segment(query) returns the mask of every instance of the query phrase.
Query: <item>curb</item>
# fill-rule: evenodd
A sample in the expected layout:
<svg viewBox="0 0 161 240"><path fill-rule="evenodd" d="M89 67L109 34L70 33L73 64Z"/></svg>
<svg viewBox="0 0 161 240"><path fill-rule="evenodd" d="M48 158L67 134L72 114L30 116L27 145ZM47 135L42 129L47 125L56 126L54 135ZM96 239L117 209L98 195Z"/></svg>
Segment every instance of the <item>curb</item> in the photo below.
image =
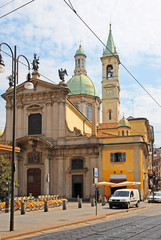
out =
<svg viewBox="0 0 161 240"><path fill-rule="evenodd" d="M16 234L9 236L5 236L1 238L0 239L3 240L13 239L15 238L22 237L30 235L33 235L38 233L45 232L52 230L58 229L61 228L75 225L88 222L94 221L108 217L114 215L122 214L131 212L132 211L136 211L140 210L151 207L149 206L145 206L147 207L141 207L137 208L129 209L123 211L110 213L105 214L101 214L98 216L90 216L92 217L84 220L82 220L75 222L68 223L47 228L37 230L29 232Z"/></svg>

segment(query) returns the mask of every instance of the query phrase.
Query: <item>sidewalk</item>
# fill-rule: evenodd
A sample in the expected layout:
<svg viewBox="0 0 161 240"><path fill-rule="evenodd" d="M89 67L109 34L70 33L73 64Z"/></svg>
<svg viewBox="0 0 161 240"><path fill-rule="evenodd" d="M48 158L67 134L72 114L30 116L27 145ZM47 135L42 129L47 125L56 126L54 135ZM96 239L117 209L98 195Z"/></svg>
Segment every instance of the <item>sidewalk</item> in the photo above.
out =
<svg viewBox="0 0 161 240"><path fill-rule="evenodd" d="M20 211L15 212L14 221L14 231L9 231L10 219L10 213L0 213L0 239L16 239L16 237L25 236L23 235L34 233L41 231L49 230L80 223L94 220L104 218L109 215L117 214L123 212L127 212L127 209L109 209L108 204L104 206L98 204L97 215L96 214L96 207L91 207L91 203L82 203L82 208L78 208L78 202L69 202L67 205L67 210L62 210L62 206L53 208L49 208L49 212L40 211L36 211L28 212L27 211L25 215L21 215ZM152 204L141 202L139 209L150 206ZM130 208L128 211L136 210L136 208Z"/></svg>

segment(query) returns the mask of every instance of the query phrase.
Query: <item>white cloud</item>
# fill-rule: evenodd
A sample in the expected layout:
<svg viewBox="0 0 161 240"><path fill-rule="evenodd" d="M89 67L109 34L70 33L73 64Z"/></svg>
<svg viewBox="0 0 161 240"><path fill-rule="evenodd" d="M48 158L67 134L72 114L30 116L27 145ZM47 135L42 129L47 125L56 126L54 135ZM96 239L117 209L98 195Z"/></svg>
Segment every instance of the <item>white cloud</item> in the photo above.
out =
<svg viewBox="0 0 161 240"><path fill-rule="evenodd" d="M5 41L12 47L17 44L17 54L23 54L32 62L34 52L40 57L40 73L57 83L59 82L58 73L59 68L66 68L69 76L65 78L68 80L73 75L74 67L74 55L79 45L80 41L87 56L87 71L88 75L94 82L98 89L101 97L101 82L102 70L100 58L104 47L101 43L69 8L63 1L59 0L52 1L46 0L33 1L34 2L19 10L1 19L1 42ZM154 0L136 0L87 0L71 0L71 1L77 12L82 18L86 22L102 41L106 44L108 35L110 20L112 24L112 32L115 44L121 60L125 65L152 95L161 104L161 99L160 95L161 87L160 81L161 77L161 30L160 26L161 18L161 7L160 0ZM139 86L124 69L120 66L121 104L121 114L131 115L132 111L132 104L131 99L134 99L134 113L135 117L143 116L149 119L151 124L159 131L160 125L160 109L144 91ZM1 88L1 92L8 88L6 77L11 72L10 67L11 64L10 59L6 58L3 53L7 72L0 76ZM1 9L0 16L29 1L27 0L18 0ZM26 76L26 69L20 65L20 83ZM1 6L7 2L2 0ZM157 142L161 145L160 141L157 136ZM0 110L2 105L0 101Z"/></svg>

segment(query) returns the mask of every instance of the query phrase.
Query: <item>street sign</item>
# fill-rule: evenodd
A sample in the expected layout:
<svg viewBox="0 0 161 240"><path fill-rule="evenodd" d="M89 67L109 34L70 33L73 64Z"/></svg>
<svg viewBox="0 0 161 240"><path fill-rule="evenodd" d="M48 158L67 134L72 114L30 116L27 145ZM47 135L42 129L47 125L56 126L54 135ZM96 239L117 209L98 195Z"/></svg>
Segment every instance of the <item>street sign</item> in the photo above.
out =
<svg viewBox="0 0 161 240"><path fill-rule="evenodd" d="M98 168L93 168L93 183L96 183L94 184L98 183Z"/></svg>

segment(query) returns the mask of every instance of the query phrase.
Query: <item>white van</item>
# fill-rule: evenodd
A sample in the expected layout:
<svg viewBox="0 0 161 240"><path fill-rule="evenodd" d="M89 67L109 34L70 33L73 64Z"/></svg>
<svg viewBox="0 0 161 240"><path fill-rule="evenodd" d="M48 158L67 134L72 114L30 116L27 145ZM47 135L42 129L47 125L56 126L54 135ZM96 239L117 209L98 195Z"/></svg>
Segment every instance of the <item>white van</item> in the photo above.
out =
<svg viewBox="0 0 161 240"><path fill-rule="evenodd" d="M114 193L109 199L108 203L110 208L115 207L123 207L128 209L130 206L134 206L134 204L137 208L139 206L140 200L139 193L137 189L119 189L114 192Z"/></svg>

